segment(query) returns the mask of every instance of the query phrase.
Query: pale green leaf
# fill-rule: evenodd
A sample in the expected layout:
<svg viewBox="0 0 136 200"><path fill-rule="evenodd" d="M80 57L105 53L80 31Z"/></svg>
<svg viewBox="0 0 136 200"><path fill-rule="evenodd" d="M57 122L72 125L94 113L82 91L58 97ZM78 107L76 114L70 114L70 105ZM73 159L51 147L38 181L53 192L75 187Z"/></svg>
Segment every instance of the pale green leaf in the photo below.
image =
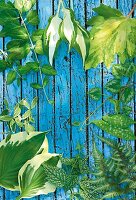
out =
<svg viewBox="0 0 136 200"><path fill-rule="evenodd" d="M36 0L15 0L14 4L17 9L22 12L24 12L28 11L33 7L36 2Z"/></svg>

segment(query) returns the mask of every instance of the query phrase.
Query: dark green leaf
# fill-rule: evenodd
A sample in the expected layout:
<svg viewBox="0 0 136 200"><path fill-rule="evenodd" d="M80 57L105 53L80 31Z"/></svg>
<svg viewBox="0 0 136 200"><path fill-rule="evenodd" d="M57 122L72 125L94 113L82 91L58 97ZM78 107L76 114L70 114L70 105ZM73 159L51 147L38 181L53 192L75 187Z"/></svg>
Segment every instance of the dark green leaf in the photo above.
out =
<svg viewBox="0 0 136 200"><path fill-rule="evenodd" d="M49 83L49 78L47 77L45 77L43 81L43 85L44 87L48 85L47 84Z"/></svg>
<svg viewBox="0 0 136 200"><path fill-rule="evenodd" d="M27 14L27 20L29 24L34 25L38 25L39 21L39 18L36 10L32 10L28 12L30 13Z"/></svg>
<svg viewBox="0 0 136 200"><path fill-rule="evenodd" d="M32 33L32 38L33 42L38 42L36 41L41 40L43 35L44 31L43 29L39 29L35 31Z"/></svg>
<svg viewBox="0 0 136 200"><path fill-rule="evenodd" d="M101 98L102 94L101 89L96 87L91 89L90 89L88 93L89 93L90 98L92 98L92 99L97 101Z"/></svg>
<svg viewBox="0 0 136 200"><path fill-rule="evenodd" d="M32 88L37 89L41 89L42 87L40 84L36 83L32 83L30 84Z"/></svg>
<svg viewBox="0 0 136 200"><path fill-rule="evenodd" d="M118 93L120 91L121 85L120 80L118 79L113 79L109 81L105 86L105 87L109 92L114 93Z"/></svg>
<svg viewBox="0 0 136 200"><path fill-rule="evenodd" d="M46 75L53 76L51 75L56 75L57 74L56 70L51 66L45 65L42 67L42 73L44 73Z"/></svg>
<svg viewBox="0 0 136 200"><path fill-rule="evenodd" d="M26 66L26 68L30 69L36 72L40 71L39 70L39 66L38 62L27 62L25 66Z"/></svg>

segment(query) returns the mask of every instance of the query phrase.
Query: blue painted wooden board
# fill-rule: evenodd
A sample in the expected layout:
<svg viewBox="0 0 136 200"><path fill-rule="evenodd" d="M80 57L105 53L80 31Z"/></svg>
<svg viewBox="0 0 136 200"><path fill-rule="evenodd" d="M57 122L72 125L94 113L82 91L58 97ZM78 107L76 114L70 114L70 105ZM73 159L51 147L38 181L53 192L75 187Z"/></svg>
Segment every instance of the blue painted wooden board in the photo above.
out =
<svg viewBox="0 0 136 200"><path fill-rule="evenodd" d="M13 105L17 102L19 98L26 98L31 101L35 96L39 95L39 103L33 113L35 118L37 130L43 131L46 130L52 130L48 136L50 147L50 152L62 153L66 158L77 155L76 146L79 143L84 145L83 152L91 154L92 148L92 131L91 127L83 128L80 132L79 128L74 127L70 124L75 121L84 121L88 115L98 107L104 100L103 98L97 103L89 99L88 94L89 89L96 86L101 88L104 93L103 86L111 77L110 72L106 70L104 66L100 65L97 69L92 69L85 73L80 55L73 49L70 54L67 53L68 49L68 44L62 43L59 48L57 57L54 63L54 66L59 74L55 78L50 78L50 83L46 90L48 97L55 100L54 107L47 103L42 90L37 92L30 87L30 82L36 81L40 83L40 77L32 74L27 76L27 81L23 81L19 89L16 84L14 84L5 89L5 78L6 74L0 74L0 109L3 110L3 100L5 96ZM74 9L76 17L83 26L86 26L86 23L89 18L94 15L92 8L96 7L101 3L103 3L119 8L125 15L131 10L132 6L135 2L131 0L64 0L65 5ZM36 7L41 20L38 28L45 28L48 22L49 17L57 11L58 0L38 0ZM42 195L31 199L35 200L65 200L66 196L63 190L57 190L56 194ZM0 200L15 200L18 193L7 191L1 188L0 189ZM103 114L111 112L112 108L107 102L104 105L91 119L97 118L97 119L101 118ZM104 151L104 154L108 154L108 148L105 146L98 140L97 142L100 149ZM110 137L95 127L92 127L94 132L105 135L106 137ZM0 39L0 49L4 48L7 41ZM0 123L0 132L2 132L6 129ZM47 63L47 59L46 57L42 59L42 63ZM0 139L3 139L2 133ZM33 59L30 55L29 59Z"/></svg>

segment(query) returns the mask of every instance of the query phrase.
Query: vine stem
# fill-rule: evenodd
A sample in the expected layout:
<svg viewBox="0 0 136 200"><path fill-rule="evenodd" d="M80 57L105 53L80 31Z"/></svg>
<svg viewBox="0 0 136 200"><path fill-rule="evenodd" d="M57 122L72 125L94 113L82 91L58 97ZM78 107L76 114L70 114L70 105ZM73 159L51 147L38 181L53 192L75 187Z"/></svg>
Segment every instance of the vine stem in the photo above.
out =
<svg viewBox="0 0 136 200"><path fill-rule="evenodd" d="M80 128L81 131L83 129L81 128L85 125L88 125L86 123L91 117L92 116L96 113L97 109L98 111L100 107L101 108L108 99L110 99L110 97L107 98L103 101L104 102L100 104L93 112L93 113L90 114L85 120L82 124Z"/></svg>
<svg viewBox="0 0 136 200"><path fill-rule="evenodd" d="M23 24L25 29L26 29L28 37L29 37L29 42L30 40L31 47L35 56L35 58L38 64L40 63L36 52L35 53L34 44L33 43L30 35L26 25L21 13L22 12L19 12L21 20ZM42 73L40 65L39 64L40 77L41 77L43 92L44 90L44 94L48 102L50 101L46 93L44 86L43 80Z"/></svg>
<svg viewBox="0 0 136 200"><path fill-rule="evenodd" d="M127 16L128 17L130 17L133 13L136 7L136 5L135 3L132 9Z"/></svg>

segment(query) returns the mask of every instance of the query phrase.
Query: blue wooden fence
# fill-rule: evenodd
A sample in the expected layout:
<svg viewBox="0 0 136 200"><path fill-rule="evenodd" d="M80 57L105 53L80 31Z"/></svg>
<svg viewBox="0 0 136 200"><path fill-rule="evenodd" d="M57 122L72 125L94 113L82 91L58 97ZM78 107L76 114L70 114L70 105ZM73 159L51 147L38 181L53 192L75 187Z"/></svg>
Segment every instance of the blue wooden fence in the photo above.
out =
<svg viewBox="0 0 136 200"><path fill-rule="evenodd" d="M104 91L103 86L111 77L110 72L105 67L101 65L97 69L92 69L86 72L85 71L82 64L82 60L79 54L73 49L70 54L67 53L68 45L64 43L62 43L59 48L58 55L54 63L54 65L57 71L58 75L51 79L49 86L46 89L49 98L55 100L54 106L47 103L42 90L37 92L30 87L30 82L40 82L40 77L32 74L27 76L27 81L22 81L21 87L19 87L15 84L5 87L5 80L6 74L0 74L0 103L1 105L5 96L13 106L20 98L28 98L30 102L35 96L39 96L39 103L34 112L37 130L43 131L51 129L51 132L48 136L50 147L50 152L62 153L66 157L76 156L76 145L79 143L84 145L84 153L88 153L90 155L92 149L91 145L92 137L92 129L89 127L85 127L81 132L78 127L71 126L72 122L77 121L81 122L105 100L103 99L97 103L88 98L88 90L94 86L101 87L103 93ZM134 4L134 0L64 0L66 6L73 8L77 19L79 20L82 26L86 26L87 21L93 14L92 8L96 7L101 3L118 8L126 15L128 14ZM56 0L38 0L37 4L36 6L41 20L39 26L41 28L45 28L47 24L49 17L56 12L58 1ZM62 190L58 190L55 194L51 194L47 196L43 195L39 197L31 198L34 200L65 200L66 198L65 194ZM0 191L0 200L15 200L17 193L5 190L1 188ZM91 118L101 118L102 115L112 111L112 107L107 103ZM106 154L108 153L108 148L99 141L97 141L101 150ZM0 39L0 49L4 48L6 44L7 40ZM109 136L98 129L94 126L93 131L109 137ZM5 127L0 124L0 129L4 131ZM47 60L46 56L43 60L44 64ZM132 143L133 147L134 143Z"/></svg>

